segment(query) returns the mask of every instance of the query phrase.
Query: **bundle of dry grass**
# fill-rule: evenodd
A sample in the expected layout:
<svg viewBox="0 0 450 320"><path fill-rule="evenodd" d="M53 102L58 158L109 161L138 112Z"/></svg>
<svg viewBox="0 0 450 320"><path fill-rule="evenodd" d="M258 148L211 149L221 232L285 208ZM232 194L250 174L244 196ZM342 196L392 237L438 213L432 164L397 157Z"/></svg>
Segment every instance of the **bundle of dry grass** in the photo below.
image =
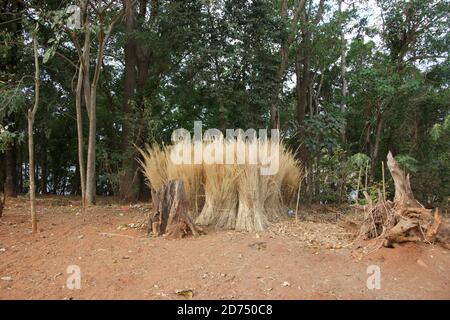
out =
<svg viewBox="0 0 450 320"><path fill-rule="evenodd" d="M160 189L162 185L168 181L167 172L167 160L168 160L166 147L161 147L157 144L149 145L147 143L144 149L137 148L142 156L142 160L138 158L138 161L142 168L144 174L147 180L147 185L151 188L158 190Z"/></svg>
<svg viewBox="0 0 450 320"><path fill-rule="evenodd" d="M264 206L264 202L268 194L268 178L259 174L258 166L249 164L239 165L238 174L239 172L238 185L238 190L239 202L235 230L256 231L260 231L267 227L269 221Z"/></svg>
<svg viewBox="0 0 450 320"><path fill-rule="evenodd" d="M294 152L290 149L281 144L282 149L280 153L280 163L279 170L277 174L278 183L281 185L281 191L284 204L288 204L295 198L294 196L300 186L303 179L302 168L301 164L299 160L295 158Z"/></svg>
<svg viewBox="0 0 450 320"><path fill-rule="evenodd" d="M146 150L140 150L144 160L140 162L144 173L151 187L157 190L165 183L171 180L180 179L184 181L190 217L199 225L207 225L219 228L253 231L259 231L264 229L272 222L276 221L286 213L286 204L298 188L301 177L300 165L291 151L282 145L278 148L273 148L270 141L266 139L241 140L236 141L232 140L215 140L202 143L202 150L208 149L218 151L223 157L224 162L230 163L226 152L232 149L231 164L220 163L206 164L177 164L172 162L170 154L173 147L146 146ZM255 154L261 155L261 151L266 152L267 157L275 156L271 159L278 159L278 171L274 174L265 175L261 174L263 168L268 169L268 163L263 163L256 161ZM194 147L190 144L190 150L194 151Z"/></svg>
<svg viewBox="0 0 450 320"><path fill-rule="evenodd" d="M202 212L196 220L196 223L202 225L211 225L217 228L231 229L235 229L238 201L236 183L237 173L233 165L222 165L212 164L203 166L204 171L205 181L204 187L205 193L205 203Z"/></svg>
<svg viewBox="0 0 450 320"><path fill-rule="evenodd" d="M287 211L287 206L292 202L293 196L298 188L302 177L299 161L295 157L291 150L281 144L279 155L279 166L278 171L275 175L271 176L268 182L269 194L264 203L265 209L267 211L267 215L270 221L276 221L283 213Z"/></svg>
<svg viewBox="0 0 450 320"><path fill-rule="evenodd" d="M216 228L235 229L236 220L238 199L237 194L237 174L236 167L231 164L203 164L205 202L202 210L199 216L196 220L196 223L202 225L211 225ZM213 150L218 150L224 155L227 147L235 148L231 141L214 140L203 144Z"/></svg>
<svg viewBox="0 0 450 320"><path fill-rule="evenodd" d="M281 198L280 191L281 187L277 185L276 179L276 175L262 175L260 170L268 165L260 162L254 165L251 156L256 152L260 153L266 151L266 160L270 159L280 150L272 150L269 139L254 139L250 141L245 141L245 146L240 145L245 157L245 164L238 165L238 185L237 185L239 200L238 210L235 229L249 231L260 231L265 229L271 221L274 221L282 215ZM272 198L273 203L268 199ZM276 161L276 156L272 159Z"/></svg>

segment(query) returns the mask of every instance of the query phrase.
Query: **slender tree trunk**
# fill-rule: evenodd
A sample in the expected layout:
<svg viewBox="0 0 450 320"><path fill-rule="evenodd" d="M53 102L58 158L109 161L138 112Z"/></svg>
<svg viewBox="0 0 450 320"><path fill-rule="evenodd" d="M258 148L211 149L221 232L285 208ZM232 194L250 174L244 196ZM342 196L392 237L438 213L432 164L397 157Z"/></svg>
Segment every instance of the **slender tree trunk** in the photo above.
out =
<svg viewBox="0 0 450 320"><path fill-rule="evenodd" d="M81 95L82 90L87 114L88 115L89 129L90 131L91 117L90 113L92 108L91 103L90 76L90 47L91 43L90 32L90 27L88 11L88 4L86 0L81 1L82 23L84 30L84 43L80 52L78 52L79 58L79 67L76 92L77 135L78 147L78 163L80 175L81 194L82 202L82 208L84 209L88 203L87 194L87 177L89 169L85 169L84 144L82 118L82 110L81 106L82 102ZM72 34L75 43L76 38L75 34ZM88 150L88 158L89 156L89 148Z"/></svg>
<svg viewBox="0 0 450 320"><path fill-rule="evenodd" d="M89 21L87 5L87 1L83 0L81 3L81 7L83 26L85 29L84 36L84 43L81 51L78 52L79 58L79 63L77 83L75 94L75 101L77 125L78 162L79 182L80 182L82 209L86 208L86 175L84 151L83 124L82 107L82 90L83 92L85 106L89 119L90 107L90 77L89 73L90 67L90 47L91 41L89 29ZM71 35L75 40L76 38L75 34Z"/></svg>
<svg viewBox="0 0 450 320"><path fill-rule="evenodd" d="M297 102L296 111L298 127L299 151L299 157L302 162L306 164L307 158L305 142L305 130L304 123L308 101L308 89L310 80L309 63L309 57L305 56L307 53L299 47L296 51L296 56L295 67L297 79L296 86L296 90Z"/></svg>
<svg viewBox="0 0 450 320"><path fill-rule="evenodd" d="M29 184L30 192L29 190L30 200L31 219L32 227L32 232L35 233L37 232L37 223L36 214L35 201L36 203L35 196L35 183L34 160L34 149L33 130L34 118L31 110L28 110L28 141L29 163Z"/></svg>
<svg viewBox="0 0 450 320"><path fill-rule="evenodd" d="M46 139L45 135L43 138L41 150L41 180L40 182L41 186L40 188L43 195L47 194L48 171L47 160L48 162L47 152Z"/></svg>
<svg viewBox="0 0 450 320"><path fill-rule="evenodd" d="M124 47L125 58L124 81L124 90L122 107L124 118L122 125L122 150L124 157L122 164L123 175L121 177L119 185L120 198L126 202L131 202L137 199L139 192L139 185L136 180L136 172L137 167L135 159L136 154L133 145L134 136L132 128L132 123L131 118L133 113L132 108L134 98L135 100L137 69L136 42L131 35L135 28L135 22L137 11L136 2L132 0L124 0L123 2L125 13L125 26L128 37Z"/></svg>
<svg viewBox="0 0 450 320"><path fill-rule="evenodd" d="M295 2L295 6L293 9L293 13L292 18L288 21L289 17L288 12L288 0L281 0L280 5L280 15L286 22L290 24L289 31L289 35L281 44L280 53L279 51L280 59L280 64L278 68L277 75L277 81L276 86L275 95L270 104L270 125L272 129L280 129L279 106L279 96L282 90L283 86L283 79L287 68L289 48L295 39L295 32L297 25L301 12L305 10L305 4L306 0L299 0Z"/></svg>
<svg viewBox="0 0 450 320"><path fill-rule="evenodd" d="M5 173L5 154L1 152L0 153L0 188L1 186L0 190L4 191Z"/></svg>
<svg viewBox="0 0 450 320"><path fill-rule="evenodd" d="M93 92L91 94L91 102L89 118L89 124L88 147L87 163L86 178L86 201L88 205L94 205L96 201L96 174L95 170L96 148L96 99L95 87Z"/></svg>
<svg viewBox="0 0 450 320"><path fill-rule="evenodd" d="M220 99L219 104L219 129L225 134L226 119L225 118L225 108L224 103L222 99Z"/></svg>
<svg viewBox="0 0 450 320"><path fill-rule="evenodd" d="M278 68L276 82L277 80L276 87L275 96L270 104L270 129L279 129L280 125L279 112L279 106L278 108L279 100L279 95L282 89L283 83L283 79L284 73L286 69L288 57L288 49L290 44L289 39L283 42L282 42L279 54L280 56L280 64ZM281 0L281 11L280 13L281 17L287 21L288 17L288 0Z"/></svg>
<svg viewBox="0 0 450 320"><path fill-rule="evenodd" d="M342 88L341 92L342 96L342 101L340 105L340 111L344 116L347 108L346 100L348 89L348 85L346 77L346 43L343 24L341 22L340 27L341 49L341 72ZM346 143L346 126L344 125L341 130L341 140L344 146ZM339 13L342 13L342 4L343 0L339 0Z"/></svg>
<svg viewBox="0 0 450 320"><path fill-rule="evenodd" d="M383 121L381 112L380 110L377 116L377 120L375 136L375 140L372 151L371 158L371 178L373 181L375 174L375 170L379 151L379 147L382 135Z"/></svg>
<svg viewBox="0 0 450 320"><path fill-rule="evenodd" d="M94 84L90 84L89 61L90 52L89 23L86 21L86 29L88 30L85 35L85 45L83 50L85 67L83 71L84 77L83 85L85 96L85 101L88 117L88 147L87 152L86 175L84 205L94 205L96 200L95 161L96 135L96 92L93 92ZM101 67L96 65L96 69ZM97 55L101 55L100 51Z"/></svg>
<svg viewBox="0 0 450 320"><path fill-rule="evenodd" d="M89 111L88 115L89 121L88 148L87 162L86 179L86 201L88 205L94 205L96 202L96 107L97 87L102 65L104 48L106 41L105 35L100 35L95 69L92 82L90 88L90 94Z"/></svg>
<svg viewBox="0 0 450 320"><path fill-rule="evenodd" d="M137 43L136 46L137 72L137 77L136 90L138 93L143 91L144 88L150 73L151 56L152 54L151 49L143 45ZM141 117L137 125L136 133L133 138L137 146L144 146L145 138L150 130L148 127L144 117ZM149 190L146 186L144 177L141 170L137 170L137 163L133 161L134 172L138 172L136 177L139 188L138 194L140 199L147 199L151 196ZM149 22L151 26L153 26L159 11L159 7L160 3L156 0L151 0L150 4L151 6L150 18ZM139 12L138 14L139 20L144 20L147 14L147 8L148 0L139 0ZM138 94L136 98L136 103L138 110L143 111L145 107L143 98L141 94Z"/></svg>
<svg viewBox="0 0 450 320"><path fill-rule="evenodd" d="M23 148L20 148L19 152L18 150L18 157L19 155L18 162L18 185L17 187L18 193L23 193L24 187L23 189L24 174L23 170L24 166L24 153Z"/></svg>
<svg viewBox="0 0 450 320"><path fill-rule="evenodd" d="M13 197L17 197L17 175L16 164L17 150L15 142L11 142L10 146L5 152L6 177L5 182L5 192L6 196Z"/></svg>
<svg viewBox="0 0 450 320"><path fill-rule="evenodd" d="M322 17L324 9L324 4L325 0L320 0L318 5L316 14L312 16L312 11L311 9L312 3L308 1L308 8L306 8L304 0L298 8L298 15L301 27L300 32L301 41L296 47L295 68L297 79L296 83L297 109L298 134L299 144L299 157L303 164L306 164L308 160L308 156L305 144L305 130L304 123L306 110L308 109L308 103L312 103L308 91L313 87L312 83L310 67L311 63L311 51L313 35L311 28L319 23ZM316 99L318 102L319 98L317 95Z"/></svg>
<svg viewBox="0 0 450 320"><path fill-rule="evenodd" d="M84 78L83 85L85 95L85 99L89 122L87 165L86 172L86 203L89 205L94 205L96 201L96 107L97 87L103 62L104 51L106 43L116 22L122 17L122 12L111 19L109 24L104 26L98 31L97 36L98 45L97 46L97 53L95 61L95 67L92 81L90 81L89 70L90 44L90 39L91 27L89 21L89 11L87 6L93 6L94 2L83 1L84 22L83 26L85 30L85 44L82 52L79 52L81 63L83 67ZM105 20L105 13L103 9L93 8L100 22Z"/></svg>
<svg viewBox="0 0 450 320"><path fill-rule="evenodd" d="M85 208L86 204L86 179L85 175L84 152L83 131L82 118L81 102L82 102L81 94L83 82L83 69L80 63L76 91L76 108L77 130L78 152L78 169L80 178L80 182L82 203L82 207Z"/></svg>
<svg viewBox="0 0 450 320"><path fill-rule="evenodd" d="M32 232L35 233L37 232L37 224L35 202L36 204L35 193L36 187L35 183L34 158L34 147L33 132L33 128L35 117L36 112L39 104L39 90L40 86L39 71L39 65L37 47L37 35L35 34L33 38L33 44L35 67L35 98L34 105L33 109L29 108L27 117L28 121L28 142L29 160L29 164L30 192L29 190L30 198L31 221L32 225Z"/></svg>
<svg viewBox="0 0 450 320"><path fill-rule="evenodd" d="M2 216L3 210L5 202L4 184L4 174L5 170L4 165L4 154L2 153L0 153L0 219Z"/></svg>
<svg viewBox="0 0 450 320"><path fill-rule="evenodd" d="M279 129L280 124L279 115L278 104L274 102L272 102L270 106L270 125L271 129Z"/></svg>

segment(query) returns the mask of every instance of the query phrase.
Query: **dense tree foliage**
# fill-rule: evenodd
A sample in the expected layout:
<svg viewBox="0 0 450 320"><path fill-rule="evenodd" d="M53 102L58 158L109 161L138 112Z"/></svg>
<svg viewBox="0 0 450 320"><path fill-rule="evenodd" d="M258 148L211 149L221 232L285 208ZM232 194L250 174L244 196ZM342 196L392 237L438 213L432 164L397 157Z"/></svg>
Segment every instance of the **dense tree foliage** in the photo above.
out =
<svg viewBox="0 0 450 320"><path fill-rule="evenodd" d="M174 129L182 127L193 131L193 121L201 120L206 128L260 128L279 127L284 139L297 153L304 165L306 179L302 189L304 201L344 202L359 188L375 192L382 180L381 166L390 149L405 169L412 174L412 185L419 201L431 206L443 205L450 194L450 36L450 2L446 0L380 0L376 1L312 0L152 0L68 1L0 0L0 180L9 196L28 192L28 176L26 136L26 113L34 101L32 33L37 24L41 70L40 106L34 123L37 193L81 194L80 167L77 133L77 79L83 64L80 58L86 36L90 36L86 66L90 68L90 85L98 64L99 74L96 90L95 166L93 171L97 195L116 195L127 202L149 195L136 161L136 147L152 141L168 143ZM80 95L84 158L89 154L88 135L91 131L85 96L90 90L81 83ZM66 11L72 4L82 8L80 29L67 27L67 22L73 13ZM100 42L105 39L103 57L99 59Z"/></svg>

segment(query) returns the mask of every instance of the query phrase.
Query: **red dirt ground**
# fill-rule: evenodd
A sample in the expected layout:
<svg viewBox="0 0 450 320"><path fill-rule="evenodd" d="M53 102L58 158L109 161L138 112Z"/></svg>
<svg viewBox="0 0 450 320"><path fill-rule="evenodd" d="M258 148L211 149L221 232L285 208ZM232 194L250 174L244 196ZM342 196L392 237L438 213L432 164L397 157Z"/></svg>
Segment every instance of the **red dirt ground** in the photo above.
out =
<svg viewBox="0 0 450 320"><path fill-rule="evenodd" d="M287 222L277 226L277 230L291 230L287 232L246 233L227 231L210 231L204 237L170 240L163 238L147 238L145 230L123 226L143 223L149 209L146 205L124 206L104 203L80 213L79 202L72 198L55 197L38 199L39 234L30 234L28 202L23 198L7 201L7 207L0 222L0 299L186 299L174 293L178 290L191 289L194 293L193 299L450 299L450 251L436 245L408 244L392 249L383 248L363 256L346 244L346 230L330 222L324 224ZM81 290L69 290L66 286L67 275L66 268L70 265L78 265L81 269ZM368 265L378 265L381 271L381 289L369 290L366 285ZM317 240L305 239L304 234L309 236L318 230L322 234L334 229L336 235L344 235L337 246Z"/></svg>

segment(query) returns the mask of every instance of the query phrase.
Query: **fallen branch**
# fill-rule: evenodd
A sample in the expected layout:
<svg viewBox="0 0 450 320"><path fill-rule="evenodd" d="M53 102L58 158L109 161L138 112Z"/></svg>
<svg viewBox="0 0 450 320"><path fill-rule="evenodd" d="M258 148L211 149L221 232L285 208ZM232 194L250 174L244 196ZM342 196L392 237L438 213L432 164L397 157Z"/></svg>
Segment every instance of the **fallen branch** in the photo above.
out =
<svg viewBox="0 0 450 320"><path fill-rule="evenodd" d="M99 235L104 236L111 236L124 237L132 239L136 238L132 236L119 234L113 233L100 232L99 234L98 232Z"/></svg>

